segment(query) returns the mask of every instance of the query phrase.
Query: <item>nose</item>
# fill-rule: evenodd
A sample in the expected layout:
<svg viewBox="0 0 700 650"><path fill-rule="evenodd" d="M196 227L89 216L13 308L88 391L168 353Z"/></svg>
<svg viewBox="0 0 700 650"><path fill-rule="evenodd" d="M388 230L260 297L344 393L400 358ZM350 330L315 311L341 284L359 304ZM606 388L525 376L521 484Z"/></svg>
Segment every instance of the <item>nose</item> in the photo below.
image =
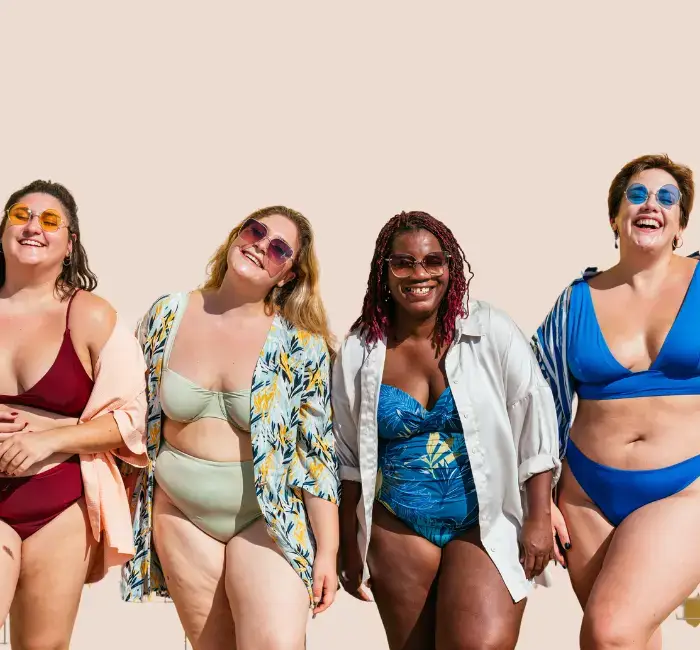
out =
<svg viewBox="0 0 700 650"><path fill-rule="evenodd" d="M39 215L31 214L28 222L24 225L22 233L25 237L29 237L33 235L40 234L42 231L39 220Z"/></svg>
<svg viewBox="0 0 700 650"><path fill-rule="evenodd" d="M416 263L414 267L413 273L411 277L415 279L428 279L432 276L429 275L421 263Z"/></svg>

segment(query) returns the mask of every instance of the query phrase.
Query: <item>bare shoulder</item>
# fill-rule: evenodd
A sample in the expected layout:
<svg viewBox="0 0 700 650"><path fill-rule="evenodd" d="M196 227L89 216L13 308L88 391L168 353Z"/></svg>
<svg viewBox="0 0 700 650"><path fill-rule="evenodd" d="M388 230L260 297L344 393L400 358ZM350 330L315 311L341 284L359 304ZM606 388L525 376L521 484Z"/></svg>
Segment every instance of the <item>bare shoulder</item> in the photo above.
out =
<svg viewBox="0 0 700 650"><path fill-rule="evenodd" d="M75 338L88 347L93 355L100 351L111 335L117 321L117 313L113 306L105 299L91 292L85 291L79 291L73 299L69 321L69 326Z"/></svg>

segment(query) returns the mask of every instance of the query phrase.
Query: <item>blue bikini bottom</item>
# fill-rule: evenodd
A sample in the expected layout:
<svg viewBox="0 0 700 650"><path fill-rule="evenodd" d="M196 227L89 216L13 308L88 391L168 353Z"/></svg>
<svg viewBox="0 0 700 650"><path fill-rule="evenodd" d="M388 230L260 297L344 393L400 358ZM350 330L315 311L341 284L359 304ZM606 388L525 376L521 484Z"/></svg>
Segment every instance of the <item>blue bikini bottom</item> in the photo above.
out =
<svg viewBox="0 0 700 650"><path fill-rule="evenodd" d="M625 470L602 465L588 458L569 439L567 448L566 459L573 475L581 487L609 521L616 527L629 515L636 510L648 504L671 496L683 490L700 477L700 455L695 456L674 465L658 469L644 470Z"/></svg>

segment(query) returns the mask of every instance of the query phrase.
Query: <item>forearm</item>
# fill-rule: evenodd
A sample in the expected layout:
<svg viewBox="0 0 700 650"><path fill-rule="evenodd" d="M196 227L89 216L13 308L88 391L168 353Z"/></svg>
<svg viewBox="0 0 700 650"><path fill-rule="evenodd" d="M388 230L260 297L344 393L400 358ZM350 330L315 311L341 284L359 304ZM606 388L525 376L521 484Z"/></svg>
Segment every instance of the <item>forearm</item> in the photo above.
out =
<svg viewBox="0 0 700 650"><path fill-rule="evenodd" d="M553 471L551 470L533 476L525 482L525 489L527 501L527 509L529 518L551 517L552 489L552 477Z"/></svg>
<svg viewBox="0 0 700 650"><path fill-rule="evenodd" d="M332 555L337 554L339 543L339 518L337 505L325 499L312 495L308 492L304 492L304 501L316 542L317 550L317 554L324 554L328 553Z"/></svg>
<svg viewBox="0 0 700 650"><path fill-rule="evenodd" d="M359 482L345 480L341 482L342 499L340 505L339 512L341 533L349 533L356 534L357 526L357 507L362 495L362 488Z"/></svg>
<svg viewBox="0 0 700 650"><path fill-rule="evenodd" d="M51 430L47 434L51 439L51 445L54 453L89 454L109 451L122 446L124 441L112 413L107 413L92 420L78 425L65 426Z"/></svg>

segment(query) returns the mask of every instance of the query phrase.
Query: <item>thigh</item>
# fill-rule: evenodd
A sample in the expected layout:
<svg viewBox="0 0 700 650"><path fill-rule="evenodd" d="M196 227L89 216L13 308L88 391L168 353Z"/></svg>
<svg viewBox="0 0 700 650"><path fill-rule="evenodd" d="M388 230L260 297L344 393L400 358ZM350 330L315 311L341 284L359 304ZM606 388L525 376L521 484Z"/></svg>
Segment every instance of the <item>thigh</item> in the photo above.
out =
<svg viewBox="0 0 700 650"><path fill-rule="evenodd" d="M21 539L9 525L0 520L0 625L1 627L9 612L19 577L21 556Z"/></svg>
<svg viewBox="0 0 700 650"><path fill-rule="evenodd" d="M10 630L12 647L18 650L29 650L33 648L68 648L83 589L97 543L92 534L85 503L83 497L54 519L23 541L21 566L17 588L10 612L11 620Z"/></svg>
<svg viewBox="0 0 700 650"><path fill-rule="evenodd" d="M583 638L592 635L604 638L611 643L623 642L635 647L645 647L660 625L692 592L700 582L700 555L696 552L700 541L700 518L696 515L700 508L700 480L678 494L649 504L632 513L618 527L611 542L601 571L591 592L585 612Z"/></svg>
<svg viewBox="0 0 700 650"><path fill-rule="evenodd" d="M231 540L226 546L226 588L236 629L237 650L303 650L310 607L310 598L305 584L283 555L277 545L267 532L264 520L260 517Z"/></svg>
<svg viewBox="0 0 700 650"><path fill-rule="evenodd" d="M437 597L436 650L513 650L517 643L526 601L514 602L498 570L480 543L480 533L478 526L447 544L443 551L442 562L438 580Z"/></svg>
<svg viewBox="0 0 700 650"><path fill-rule="evenodd" d="M565 520L571 541L571 548L565 552L566 563L573 588L581 607L585 609L589 595L600 572L615 529L579 485L565 461L562 471L559 487L558 506Z"/></svg>
<svg viewBox="0 0 700 650"><path fill-rule="evenodd" d="M225 558L225 545L200 530L185 517L172 503L163 490L156 486L153 509L154 531L154 543L164 574L167 586L186 634L194 650L230 650L235 647L234 627L225 590L224 576Z"/></svg>
<svg viewBox="0 0 700 650"><path fill-rule="evenodd" d="M435 647L435 586L442 555L441 549L411 530L379 503L375 503L368 559L372 592L378 608L391 650L429 650Z"/></svg>

